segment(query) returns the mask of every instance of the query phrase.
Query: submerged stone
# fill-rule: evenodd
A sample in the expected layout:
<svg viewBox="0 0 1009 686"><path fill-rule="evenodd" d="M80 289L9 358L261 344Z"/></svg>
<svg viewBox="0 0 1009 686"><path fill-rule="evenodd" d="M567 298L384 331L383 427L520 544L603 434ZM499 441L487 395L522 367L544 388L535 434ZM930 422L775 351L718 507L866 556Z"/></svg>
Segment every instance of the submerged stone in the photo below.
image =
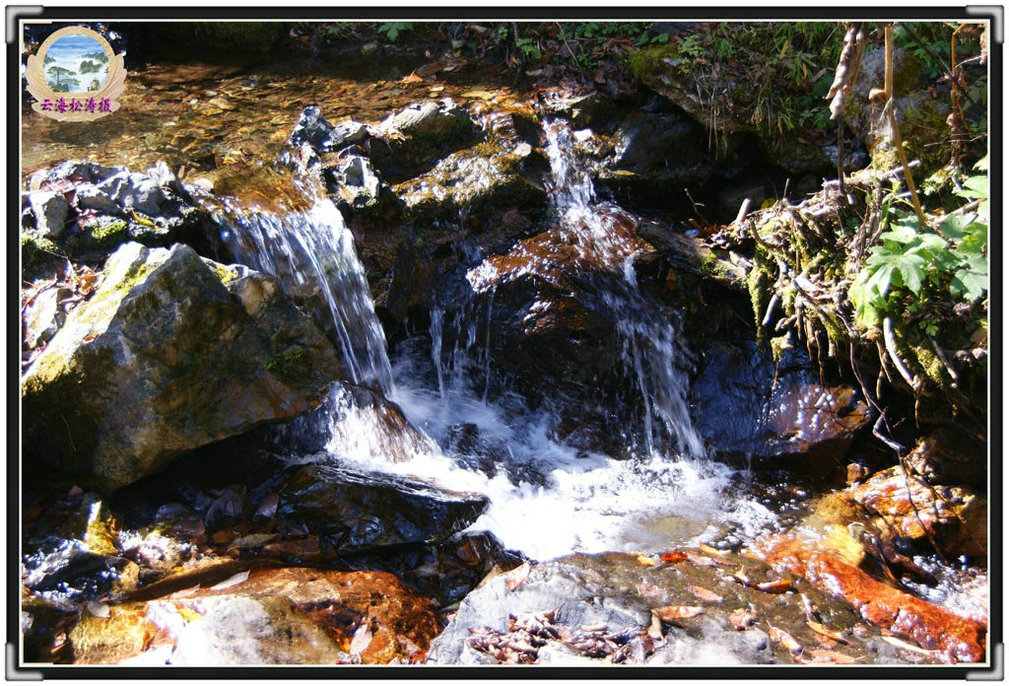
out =
<svg viewBox="0 0 1009 686"><path fill-rule="evenodd" d="M170 249L150 249L130 242L110 257L100 284L91 299L78 308L24 375L22 395L24 414L26 477L35 479L46 469L57 468L106 488L116 488L158 470L182 452L246 430L262 422L291 417L317 404L341 369L329 344L308 318L284 297L271 279L246 269L205 262L190 248L179 244Z"/></svg>
<svg viewBox="0 0 1009 686"><path fill-rule="evenodd" d="M753 550L778 569L787 570L802 576L818 587L848 602L868 621L898 635L909 638L927 651L933 651L940 662L979 662L985 659L986 627L982 622L960 616L943 607L881 583L862 571L844 562L833 554L815 549L797 539L776 535L758 541Z"/></svg>
<svg viewBox="0 0 1009 686"><path fill-rule="evenodd" d="M850 496L879 521L878 528L885 540L935 545L941 553L951 556L987 556L988 505L986 499L965 485L930 485L916 475L910 475L899 465L873 475L864 483L851 489Z"/></svg>
<svg viewBox="0 0 1009 686"><path fill-rule="evenodd" d="M480 132L467 111L454 102L450 97L440 101L429 101L413 104L402 110L390 115L370 132L377 139L372 141L370 153L372 162L392 184L415 175L431 167L448 153L477 142Z"/></svg>

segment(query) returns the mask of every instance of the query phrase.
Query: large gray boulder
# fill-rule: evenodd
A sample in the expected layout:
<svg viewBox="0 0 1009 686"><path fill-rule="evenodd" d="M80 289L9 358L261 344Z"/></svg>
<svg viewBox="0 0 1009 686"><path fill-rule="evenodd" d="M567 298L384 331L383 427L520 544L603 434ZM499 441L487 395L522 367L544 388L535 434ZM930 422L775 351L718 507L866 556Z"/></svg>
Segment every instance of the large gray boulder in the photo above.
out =
<svg viewBox="0 0 1009 686"><path fill-rule="evenodd" d="M156 471L180 453L247 430L264 422L292 417L315 407L341 371L333 349L318 328L283 295L273 279L240 266L225 266L201 258L187 245L150 249L136 243L126 243L108 259L100 285L92 297L69 315L65 324L24 375L22 391L26 477L56 467L101 487L118 487Z"/></svg>

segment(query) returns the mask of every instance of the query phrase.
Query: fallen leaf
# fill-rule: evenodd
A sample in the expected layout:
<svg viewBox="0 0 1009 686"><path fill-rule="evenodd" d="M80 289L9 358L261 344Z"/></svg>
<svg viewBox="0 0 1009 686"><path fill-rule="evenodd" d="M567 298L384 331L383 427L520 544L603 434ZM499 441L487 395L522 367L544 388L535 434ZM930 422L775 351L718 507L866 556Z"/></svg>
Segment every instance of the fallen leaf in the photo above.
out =
<svg viewBox="0 0 1009 686"><path fill-rule="evenodd" d="M645 555L637 555L635 559L638 565L649 567L655 566L655 562L653 558Z"/></svg>
<svg viewBox="0 0 1009 686"><path fill-rule="evenodd" d="M704 544L700 544L698 549L706 554L711 555L720 556L718 557L724 556L729 553L726 551L719 550L711 546Z"/></svg>
<svg viewBox="0 0 1009 686"><path fill-rule="evenodd" d="M185 607L181 607L177 609L179 614L183 619L184 621L189 622L199 620L202 616L200 613L190 608Z"/></svg>
<svg viewBox="0 0 1009 686"><path fill-rule="evenodd" d="M506 574L506 586L509 591L513 591L525 581L531 570L531 566L527 561Z"/></svg>
<svg viewBox="0 0 1009 686"><path fill-rule="evenodd" d="M266 518L273 518L276 512L279 502L279 496L276 492L266 496L260 503L255 512L256 515Z"/></svg>
<svg viewBox="0 0 1009 686"><path fill-rule="evenodd" d="M808 663L821 663L844 664L851 664L856 662L858 658L834 651L817 648L809 650L806 654L814 658L805 662Z"/></svg>
<svg viewBox="0 0 1009 686"><path fill-rule="evenodd" d="M688 561L692 564L696 566L708 568L721 566L723 563L704 555L699 555L688 553L687 554Z"/></svg>
<svg viewBox="0 0 1009 686"><path fill-rule="evenodd" d="M400 80L400 83L406 83L404 84L415 83L423 83L424 79L412 72L412 73L405 77Z"/></svg>
<svg viewBox="0 0 1009 686"><path fill-rule="evenodd" d="M880 638L884 641L899 648L925 655L929 655L932 656L941 654L941 651L929 650L920 647L901 640L891 636L881 636Z"/></svg>
<svg viewBox="0 0 1009 686"><path fill-rule="evenodd" d="M676 551L670 551L660 555L660 562L666 564L675 564L688 559L688 556L684 553Z"/></svg>
<svg viewBox="0 0 1009 686"><path fill-rule="evenodd" d="M735 630L740 631L744 630L754 625L756 621L756 613L746 608L741 608L730 613L729 620Z"/></svg>
<svg viewBox="0 0 1009 686"><path fill-rule="evenodd" d="M757 590L768 593L785 593L793 588L791 580L781 579L759 583L754 586Z"/></svg>
<svg viewBox="0 0 1009 686"><path fill-rule="evenodd" d="M792 655L797 656L803 652L803 647L796 639L786 632L768 624L769 630L769 635L772 640L784 646Z"/></svg>
<svg viewBox="0 0 1009 686"><path fill-rule="evenodd" d="M471 90L463 93L461 97L480 99L486 101L490 101L495 98L495 94L485 90Z"/></svg>
<svg viewBox="0 0 1009 686"><path fill-rule="evenodd" d="M210 590L221 590L244 583L249 578L249 570L238 573L219 583L211 587Z"/></svg>
<svg viewBox="0 0 1009 686"><path fill-rule="evenodd" d="M709 590L698 586L688 585L688 589L696 596L702 600L709 602L718 603L723 602L724 598Z"/></svg>
<svg viewBox="0 0 1009 686"><path fill-rule="evenodd" d="M812 620L807 620L807 625L817 633L832 639L843 644L847 644L848 642L844 636L840 632L834 631L819 623Z"/></svg>
<svg viewBox="0 0 1009 686"><path fill-rule="evenodd" d="M695 606L670 605L658 608L653 608L652 613L657 616L663 621L670 622L679 619L687 619L699 616L704 613L703 608Z"/></svg>
<svg viewBox="0 0 1009 686"><path fill-rule="evenodd" d="M200 585L198 584L191 587L186 588L175 592L167 596L168 599L178 599L185 598L191 596L200 589Z"/></svg>

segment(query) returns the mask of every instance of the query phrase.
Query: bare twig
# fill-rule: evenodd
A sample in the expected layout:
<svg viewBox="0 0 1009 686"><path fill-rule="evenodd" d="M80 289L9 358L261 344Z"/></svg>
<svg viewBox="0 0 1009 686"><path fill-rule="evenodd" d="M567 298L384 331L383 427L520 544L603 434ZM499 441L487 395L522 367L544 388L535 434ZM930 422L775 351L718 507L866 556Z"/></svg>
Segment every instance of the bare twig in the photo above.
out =
<svg viewBox="0 0 1009 686"><path fill-rule="evenodd" d="M892 320L890 317L885 317L883 323L883 336L886 349L894 365L898 371L911 388L917 392L920 385L900 357L894 332Z"/></svg>

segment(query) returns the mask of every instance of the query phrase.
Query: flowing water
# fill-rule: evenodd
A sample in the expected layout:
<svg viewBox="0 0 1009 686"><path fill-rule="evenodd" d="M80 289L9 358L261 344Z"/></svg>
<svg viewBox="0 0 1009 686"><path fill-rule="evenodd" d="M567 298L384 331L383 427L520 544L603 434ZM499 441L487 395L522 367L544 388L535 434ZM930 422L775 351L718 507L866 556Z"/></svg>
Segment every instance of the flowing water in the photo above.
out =
<svg viewBox="0 0 1009 686"><path fill-rule="evenodd" d="M552 164L553 200L563 225L579 248L621 277L606 299L619 317L626 367L633 372L627 385L642 395L646 444L632 459L622 460L564 444L553 437L549 409L530 410L523 398L506 391L489 398L494 371L490 342L493 289L454 312L432 309L429 337L417 337L399 345L391 366L364 276L340 213L330 201L316 197L310 211L282 213L231 209L231 229L244 261L277 276L287 291L304 296L305 289L322 295L327 327L337 331L349 380L369 385L399 405L412 426L404 426L383 402L361 402L345 388L335 389L322 414L328 437L322 454L311 457L371 470L431 479L446 487L487 494L492 505L470 529L492 531L507 546L542 560L571 552L616 549L654 550L715 535L727 527L749 537L773 525L775 515L757 502L734 496L736 473L724 465L703 460L703 444L690 422L686 399L686 352L679 346L675 321L647 315L648 306L637 286L625 246L616 244L603 215L594 211L592 184L584 170L575 163L566 126L557 124L547 127L548 151ZM452 351L442 349L445 326L456 326Z"/></svg>
<svg viewBox="0 0 1009 686"><path fill-rule="evenodd" d="M395 391L385 336L375 312L363 267L356 253L352 236L339 210L332 201L317 193L312 195L310 208L304 211L280 212L258 208L250 209L231 203L223 216L222 236L241 261L259 270L276 276L285 292L299 300L324 304L325 310L315 317L340 344L345 377L355 384L376 387L387 395Z"/></svg>

